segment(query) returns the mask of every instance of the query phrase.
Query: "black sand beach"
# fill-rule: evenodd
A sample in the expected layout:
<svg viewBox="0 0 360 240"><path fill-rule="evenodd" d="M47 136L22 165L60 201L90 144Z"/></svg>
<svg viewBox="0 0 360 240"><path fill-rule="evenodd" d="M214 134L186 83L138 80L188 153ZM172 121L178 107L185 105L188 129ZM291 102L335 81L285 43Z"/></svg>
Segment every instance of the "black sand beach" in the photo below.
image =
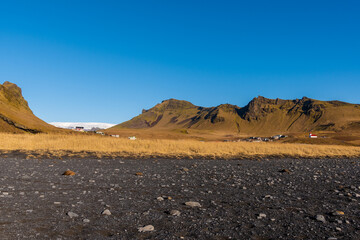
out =
<svg viewBox="0 0 360 240"><path fill-rule="evenodd" d="M252 160L157 160L68 159L58 160L45 159L39 160L9 157L0 159L0 233L1 239L360 239L360 161L356 159L333 159L311 160L306 159ZM140 232L139 228L152 224L154 230L146 232ZM76 176L63 176L62 173L69 169L75 172Z"/></svg>

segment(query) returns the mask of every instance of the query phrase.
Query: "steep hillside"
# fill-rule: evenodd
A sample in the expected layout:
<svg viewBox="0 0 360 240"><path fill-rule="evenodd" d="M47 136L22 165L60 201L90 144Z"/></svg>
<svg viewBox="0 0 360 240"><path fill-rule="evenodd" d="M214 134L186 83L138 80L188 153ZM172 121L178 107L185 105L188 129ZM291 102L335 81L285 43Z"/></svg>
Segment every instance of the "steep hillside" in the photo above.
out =
<svg viewBox="0 0 360 240"><path fill-rule="evenodd" d="M27 101L23 98L21 89L15 84L8 82L6 82L1 85L0 83L0 132L19 133L26 132L33 133L48 132L61 131L55 127L50 125L36 117L31 110L28 105Z"/></svg>
<svg viewBox="0 0 360 240"><path fill-rule="evenodd" d="M260 96L250 101L248 105L242 108L234 105L226 104L208 108L196 106L189 102L172 99L166 100L152 108L148 110L143 110L142 114L128 121L109 129L110 132L115 130L124 129L139 129L164 130L186 129L191 130L207 130L241 134L273 134L297 132L322 131L331 131L335 132L350 131L360 131L360 105L347 103L338 101L322 101L306 98L293 100L269 99Z"/></svg>

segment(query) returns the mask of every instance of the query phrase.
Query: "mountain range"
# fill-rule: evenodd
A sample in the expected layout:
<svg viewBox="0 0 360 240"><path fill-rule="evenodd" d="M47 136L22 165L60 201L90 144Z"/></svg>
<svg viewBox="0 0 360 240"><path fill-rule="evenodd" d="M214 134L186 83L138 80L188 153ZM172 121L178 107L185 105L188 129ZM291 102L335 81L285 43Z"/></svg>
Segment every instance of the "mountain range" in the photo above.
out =
<svg viewBox="0 0 360 240"><path fill-rule="evenodd" d="M305 97L293 100L271 99L259 96L253 99L244 107L228 104L224 104L214 107L202 107L194 105L187 101L172 99L166 100L158 104L149 110L145 110L139 115L128 121L115 126L109 129L109 131L124 129L136 129L167 130L181 129L190 130L207 130L250 135L267 135L283 133L319 131L332 131L336 132L349 131L360 131L360 105L347 103L338 101L321 101Z"/></svg>
<svg viewBox="0 0 360 240"><path fill-rule="evenodd" d="M360 105L337 101L321 101L305 97L293 100L271 99L259 96L253 99L244 107L228 104L224 104L214 107L205 107L197 106L187 101L172 99L166 100L147 110L143 110L141 114L130 120L114 126L102 123L101 128L111 127L104 132L111 134L118 134L122 136L141 135L153 138L180 138L186 136L194 136L204 138L215 136L229 136L234 137L263 135L268 136L278 134L318 132L325 132L334 134L338 137L346 136L348 140L360 142ZM68 130L58 128L43 121L34 115L23 96L21 89L15 84L6 81L0 87L0 132L19 133L36 133L63 132ZM69 123L52 123L60 127L70 127Z"/></svg>

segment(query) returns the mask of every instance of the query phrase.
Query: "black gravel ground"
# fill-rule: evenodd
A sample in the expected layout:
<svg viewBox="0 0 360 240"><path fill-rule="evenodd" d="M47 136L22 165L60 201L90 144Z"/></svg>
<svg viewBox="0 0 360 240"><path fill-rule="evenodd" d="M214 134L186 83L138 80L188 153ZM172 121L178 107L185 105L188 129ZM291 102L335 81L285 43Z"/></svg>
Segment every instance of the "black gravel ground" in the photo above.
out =
<svg viewBox="0 0 360 240"><path fill-rule="evenodd" d="M305 159L255 160L121 160L102 159L34 160L8 158L0 160L1 167L0 178L0 239L244 239L360 239L360 160L342 159L309 160ZM139 232L138 228L146 225L154 225L154 232ZM67 168L76 172L76 176L63 176L62 174ZM189 201L199 202L202 207L191 207L184 204ZM170 210L180 210L180 216L169 215ZM101 215L104 209L110 209L111 215ZM322 215L326 221L317 221L317 215ZM72 219L69 212L76 214Z"/></svg>

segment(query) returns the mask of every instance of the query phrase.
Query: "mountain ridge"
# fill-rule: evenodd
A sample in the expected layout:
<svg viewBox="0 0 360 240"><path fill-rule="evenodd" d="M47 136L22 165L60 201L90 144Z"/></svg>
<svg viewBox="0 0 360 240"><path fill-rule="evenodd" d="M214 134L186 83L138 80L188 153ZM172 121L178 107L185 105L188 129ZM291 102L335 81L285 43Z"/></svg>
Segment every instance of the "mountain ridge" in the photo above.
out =
<svg viewBox="0 0 360 240"><path fill-rule="evenodd" d="M322 101L305 97L292 100L272 99L259 96L252 99L246 106L242 107L230 104L221 104L215 107L201 107L184 100L169 99L162 102L147 110L143 110L141 114L127 121L110 128L110 130L123 129L151 129L156 130L167 129L171 130L178 129L189 129L223 131L234 132L244 134L269 134L293 132L302 132L323 130L336 131L342 131L355 125L360 125L360 105L338 101Z"/></svg>

